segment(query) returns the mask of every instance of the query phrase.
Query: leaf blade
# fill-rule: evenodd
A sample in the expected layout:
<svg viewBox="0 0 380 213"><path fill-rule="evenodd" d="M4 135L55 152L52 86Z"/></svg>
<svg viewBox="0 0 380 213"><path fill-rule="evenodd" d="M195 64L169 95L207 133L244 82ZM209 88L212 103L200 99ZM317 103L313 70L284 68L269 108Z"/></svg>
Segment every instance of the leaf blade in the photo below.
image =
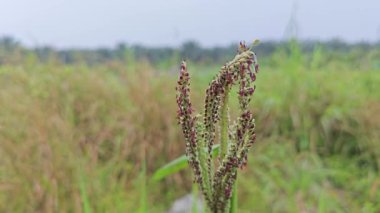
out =
<svg viewBox="0 0 380 213"><path fill-rule="evenodd" d="M153 175L152 177L153 181L159 181L166 177L170 175L178 172L186 168L188 165L187 163L188 159L186 155L183 155L165 165L157 170L156 171ZM212 155L214 157L218 155L219 151L219 144L213 146Z"/></svg>

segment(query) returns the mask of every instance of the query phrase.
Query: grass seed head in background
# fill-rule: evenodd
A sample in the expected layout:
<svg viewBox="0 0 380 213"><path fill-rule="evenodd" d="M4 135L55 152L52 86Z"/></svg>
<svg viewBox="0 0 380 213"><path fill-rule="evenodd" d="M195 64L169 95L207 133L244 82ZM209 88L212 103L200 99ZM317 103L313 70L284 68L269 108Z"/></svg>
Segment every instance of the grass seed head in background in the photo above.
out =
<svg viewBox="0 0 380 213"><path fill-rule="evenodd" d="M247 154L249 149L255 141L255 128L254 119L252 113L248 108L252 96L255 90L254 82L259 68L255 53L243 43L241 43L238 52L234 59L223 66L218 74L210 83L206 93L203 120L199 114L195 115L190 99L190 78L186 63L182 62L180 70L180 74L177 88L178 120L183 132L186 143L186 155L195 175L194 181L197 182L209 207L212 212L225 212L229 209L232 190L237 178L237 169L246 165L247 161ZM232 86L238 86L238 97L240 113L236 121L231 125L229 120L228 101ZM212 147L216 142L216 138L220 140L219 164L215 169L212 161ZM218 132L219 137L216 137Z"/></svg>

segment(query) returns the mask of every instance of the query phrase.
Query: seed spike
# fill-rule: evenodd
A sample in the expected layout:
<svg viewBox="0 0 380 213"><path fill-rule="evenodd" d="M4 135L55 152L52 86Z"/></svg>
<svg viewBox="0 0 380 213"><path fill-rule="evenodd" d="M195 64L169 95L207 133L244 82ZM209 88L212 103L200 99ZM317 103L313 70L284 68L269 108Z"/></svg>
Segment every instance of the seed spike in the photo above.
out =
<svg viewBox="0 0 380 213"><path fill-rule="evenodd" d="M256 138L255 127L253 115L248 107L256 88L254 84L259 69L256 54L250 50L259 43L255 40L248 48L245 42L240 42L236 57L221 67L220 71L209 84L206 93L203 116L199 115L194 115L195 112L190 101L190 76L188 71L186 61L181 62L178 84L176 88L178 109L177 115L178 121L182 128L186 143L186 154L188 157L188 161L194 172L194 182L198 183L209 208L213 212L224 212L229 205L233 187L236 181L237 173L238 168L244 167L247 163L248 151L253 144ZM240 115L230 126L229 118L228 101L228 95L234 85L238 87L238 96ZM222 148L219 158L219 164L214 172L212 158L212 148L216 141L217 130L219 130Z"/></svg>

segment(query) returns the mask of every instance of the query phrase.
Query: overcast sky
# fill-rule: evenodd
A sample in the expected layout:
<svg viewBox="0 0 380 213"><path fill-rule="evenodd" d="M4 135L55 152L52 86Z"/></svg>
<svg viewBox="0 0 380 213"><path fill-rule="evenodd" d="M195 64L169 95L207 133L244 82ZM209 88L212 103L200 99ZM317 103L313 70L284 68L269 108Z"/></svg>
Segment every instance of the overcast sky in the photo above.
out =
<svg viewBox="0 0 380 213"><path fill-rule="evenodd" d="M195 40L205 46L226 45L241 40L249 41L257 38L261 40L276 39L283 39L292 13L294 11L297 28L297 37L301 39L326 39L340 38L350 42L361 41L380 41L380 0L298 0L296 4L294 0L204 0L167 0L161 1L151 0L19 0L2 0L0 10L0 36L9 35L14 37L28 46L43 45L52 45L56 47L86 47L113 46L120 41L130 44L143 44L153 46L176 45L188 40Z"/></svg>

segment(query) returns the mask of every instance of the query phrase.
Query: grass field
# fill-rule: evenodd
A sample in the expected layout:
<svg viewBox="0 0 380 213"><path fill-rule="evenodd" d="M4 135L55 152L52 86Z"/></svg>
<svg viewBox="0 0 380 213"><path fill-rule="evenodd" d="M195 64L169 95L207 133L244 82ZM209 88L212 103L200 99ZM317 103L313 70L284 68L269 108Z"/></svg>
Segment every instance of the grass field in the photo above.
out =
<svg viewBox="0 0 380 213"><path fill-rule="evenodd" d="M191 171L184 171L155 183L150 177L156 169L184 153L185 146L176 119L175 87L178 73L157 70L144 61L131 64L111 63L91 67L84 65L67 65L31 62L25 64L0 67L0 212L132 212L165 212L176 198L191 192ZM239 212L380 212L380 69L369 66L365 71L350 66L350 61L343 65L331 62L323 67L323 59L313 58L310 66L297 56L293 57L278 58L275 64L263 63L257 81L257 88L251 106L255 114L258 138L250 153L248 167L239 174ZM192 83L192 97L196 109L202 109L204 91L212 77L217 73L220 65L207 66L189 63ZM236 98L232 97L233 105L237 105ZM146 161L146 176L144 171Z"/></svg>

